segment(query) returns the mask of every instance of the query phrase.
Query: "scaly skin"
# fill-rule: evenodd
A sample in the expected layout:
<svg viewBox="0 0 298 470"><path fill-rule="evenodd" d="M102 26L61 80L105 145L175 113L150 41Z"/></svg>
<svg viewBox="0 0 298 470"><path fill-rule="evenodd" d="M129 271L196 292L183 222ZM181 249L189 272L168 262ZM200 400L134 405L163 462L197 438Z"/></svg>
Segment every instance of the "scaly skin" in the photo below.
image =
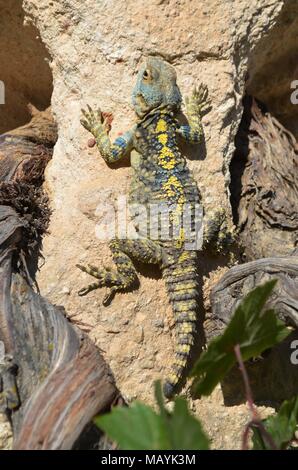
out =
<svg viewBox="0 0 298 470"><path fill-rule="evenodd" d="M132 181L129 199L129 204L140 204L147 209L154 204L163 204L172 210L168 223L169 227L176 235L169 238L164 236L155 221L159 239L150 239L151 230L148 234L148 226L139 227L137 211L132 213L139 236L136 240L111 240L110 247L117 270L113 271L106 269L78 266L82 270L96 277L99 281L78 292L82 295L98 287L107 286L111 287L110 293L104 300L105 304L115 292L130 289L137 280L137 273L131 259L160 265L172 305L177 327L177 342L175 358L171 373L164 385L164 393L169 399L175 392L185 369L194 337L196 321L197 299L199 295L197 280L197 251L186 249L185 231L179 226L179 220L187 204L193 207L200 202L199 191L192 175L187 167L185 158L178 149L178 136L191 143L199 143L203 134L201 119L202 114L209 105L207 86L201 85L187 101L188 125L180 125L175 117L181 106L181 95L176 83L176 73L172 66L157 58L149 58L138 74L137 84L133 92L133 103L138 119L137 123L130 131L118 138L111 144L108 134L109 126L101 111L93 112L90 106L83 114L82 125L93 134L102 157L109 163L117 161L134 148L141 156L134 166L134 176Z"/></svg>

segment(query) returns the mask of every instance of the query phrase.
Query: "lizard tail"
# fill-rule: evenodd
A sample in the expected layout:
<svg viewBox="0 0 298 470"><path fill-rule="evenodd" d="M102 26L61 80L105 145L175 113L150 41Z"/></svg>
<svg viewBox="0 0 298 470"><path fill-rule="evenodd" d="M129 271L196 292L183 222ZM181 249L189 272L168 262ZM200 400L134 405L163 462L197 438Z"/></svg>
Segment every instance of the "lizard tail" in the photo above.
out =
<svg viewBox="0 0 298 470"><path fill-rule="evenodd" d="M176 350L171 372L163 386L164 394L167 398L171 398L174 394L187 366L191 348L194 343L194 335L196 330L198 286L197 283L197 273L196 252L192 251L183 251L179 256L175 263L163 269L163 275L172 305L176 328Z"/></svg>

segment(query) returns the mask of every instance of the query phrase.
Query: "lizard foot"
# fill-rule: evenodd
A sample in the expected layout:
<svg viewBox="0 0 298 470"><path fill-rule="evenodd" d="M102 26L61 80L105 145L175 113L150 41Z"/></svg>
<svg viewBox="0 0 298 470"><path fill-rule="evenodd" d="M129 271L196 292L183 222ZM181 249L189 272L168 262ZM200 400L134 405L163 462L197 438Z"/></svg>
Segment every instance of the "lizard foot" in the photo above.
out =
<svg viewBox="0 0 298 470"><path fill-rule="evenodd" d="M198 87L195 87L190 97L186 99L186 105L189 116L196 115L202 116L201 115L206 113L211 104L211 100L208 97L208 89L207 85L201 83Z"/></svg>
<svg viewBox="0 0 298 470"><path fill-rule="evenodd" d="M94 283L92 283L86 287L79 290L78 293L79 296L84 296L93 290L103 287L112 287L109 291L105 296L103 300L103 305L107 305L111 300L116 292L125 289L127 286L124 277L120 275L117 271L113 271L107 267L100 269L93 266L92 265L84 266L78 264L75 266L99 280Z"/></svg>
<svg viewBox="0 0 298 470"><path fill-rule="evenodd" d="M82 109L81 111L84 117L80 121L83 127L94 135L97 135L101 131L108 134L111 128L112 114L103 112L99 108L94 111L88 104L87 106L87 110Z"/></svg>

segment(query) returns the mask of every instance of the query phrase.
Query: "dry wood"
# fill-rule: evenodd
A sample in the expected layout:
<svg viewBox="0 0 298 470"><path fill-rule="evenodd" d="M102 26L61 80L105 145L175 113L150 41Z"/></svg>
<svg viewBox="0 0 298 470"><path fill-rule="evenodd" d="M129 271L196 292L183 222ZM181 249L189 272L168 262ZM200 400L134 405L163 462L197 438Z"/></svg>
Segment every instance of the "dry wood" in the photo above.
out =
<svg viewBox="0 0 298 470"><path fill-rule="evenodd" d="M255 287L271 279L278 279L278 283L268 304L275 309L280 318L290 326L298 328L298 258L294 256L285 258L265 258L232 267L220 280L213 289L211 295L212 311L212 315L208 317L205 323L209 339L221 333L228 324L231 317L237 305L242 298Z"/></svg>
<svg viewBox="0 0 298 470"><path fill-rule="evenodd" d="M285 256L297 253L298 215L298 145L294 136L287 130L269 113L263 113L253 99L251 107L246 106L243 119L236 140L236 151L231 164L231 173L232 177L231 188L234 214L239 230L241 242L245 259L249 261L260 258L279 256Z"/></svg>
<svg viewBox="0 0 298 470"><path fill-rule="evenodd" d="M292 335L266 355L266 359L254 364L249 364L249 374L256 400L275 404L298 393L298 377L295 365L291 363L291 341L298 339L298 258L297 253L298 213L297 209L298 193L298 179L297 165L298 147L294 136L289 132L269 113L263 113L254 100L247 100L244 115L236 140L236 150L231 166L231 198L235 221L238 226L244 260L251 261L233 267L224 275L213 289L211 295L212 313L206 316L205 325L206 336L208 340L222 333L229 322L239 301L255 287L273 278L279 280L268 304L285 323L294 328ZM237 403L243 396L241 389L241 378L235 368L222 385L226 402L230 404Z"/></svg>
<svg viewBox="0 0 298 470"><path fill-rule="evenodd" d="M35 114L31 124L2 137L0 143L0 224L0 339L4 344L6 355L0 366L0 404L10 418L13 426L15 449L70 449L79 438L94 415L109 408L119 394L110 371L97 348L83 332L69 322L62 308L54 306L33 289L31 278L32 272L27 266L33 251L34 242L39 241L47 226L49 214L45 196L39 187L43 179L43 171L52 154L53 146L57 136L54 124L48 126L43 115L39 121Z"/></svg>

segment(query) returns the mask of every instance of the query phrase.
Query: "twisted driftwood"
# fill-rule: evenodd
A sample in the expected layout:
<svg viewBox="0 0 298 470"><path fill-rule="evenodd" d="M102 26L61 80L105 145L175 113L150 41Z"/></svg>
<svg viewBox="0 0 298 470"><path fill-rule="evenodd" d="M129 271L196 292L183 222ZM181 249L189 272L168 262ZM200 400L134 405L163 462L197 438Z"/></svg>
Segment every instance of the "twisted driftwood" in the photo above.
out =
<svg viewBox="0 0 298 470"><path fill-rule="evenodd" d="M35 113L30 124L1 137L0 143L0 340L4 343L5 357L0 359L0 404L11 420L14 430L14 449L70 449L79 438L94 415L109 408L119 395L109 370L98 350L85 334L69 322L62 309L51 304L33 289L32 273L37 265L34 259L39 248L39 242L47 226L49 215L46 197L40 187L45 167L51 157L57 134L51 117L45 113Z"/></svg>
<svg viewBox="0 0 298 470"><path fill-rule="evenodd" d="M221 333L228 324L232 314L240 300L254 287L272 278L279 280L267 305L268 308L273 308L279 317L289 326L295 329L284 342L266 353L262 359L255 362L248 363L247 366L254 397L257 403L275 405L298 394L298 382L297 365L291 362L291 355L294 351L291 343L298 340L298 259L294 256L284 258L264 258L233 267L225 274L214 288L211 295L212 314L206 321L206 329L209 339ZM243 401L244 396L241 375L236 367L223 382L222 387L226 404L235 404Z"/></svg>
<svg viewBox="0 0 298 470"><path fill-rule="evenodd" d="M278 120L268 113L263 113L254 100L251 102L247 99L242 122L236 140L236 151L231 164L231 180L232 204L235 218L239 231L239 236L243 251L244 259L249 261L261 258L280 256L297 255L298 229L298 145L294 136L280 124Z"/></svg>
<svg viewBox="0 0 298 470"><path fill-rule="evenodd" d="M209 326L208 330L209 338L218 335L228 324L232 313L241 299L256 286L261 284L271 279L278 279L278 283L267 305L275 310L280 318L288 325L298 329L298 257L293 256L285 258L281 257L277 258L265 258L232 267L220 280L213 289L211 294L212 314L208 322Z"/></svg>
<svg viewBox="0 0 298 470"><path fill-rule="evenodd" d="M272 278L278 279L278 283L268 304L273 307L279 317L288 325L296 329L284 343L271 351L264 360L255 365L250 365L250 373L256 399L279 402L298 393L298 376L295 365L291 363L291 341L298 338L298 258L297 253L298 214L297 210L298 192L298 182L297 163L298 145L293 135L289 132L271 115L263 113L253 100L251 106L247 105L236 141L236 151L231 167L232 185L232 202L235 220L238 226L244 260L250 260L250 262L232 267L220 280L213 290L211 296L212 313L207 316L205 323L208 340L221 333L228 324L238 302L253 288ZM232 403L239 394L239 380L235 380L238 372L234 370L224 384L225 397Z"/></svg>

